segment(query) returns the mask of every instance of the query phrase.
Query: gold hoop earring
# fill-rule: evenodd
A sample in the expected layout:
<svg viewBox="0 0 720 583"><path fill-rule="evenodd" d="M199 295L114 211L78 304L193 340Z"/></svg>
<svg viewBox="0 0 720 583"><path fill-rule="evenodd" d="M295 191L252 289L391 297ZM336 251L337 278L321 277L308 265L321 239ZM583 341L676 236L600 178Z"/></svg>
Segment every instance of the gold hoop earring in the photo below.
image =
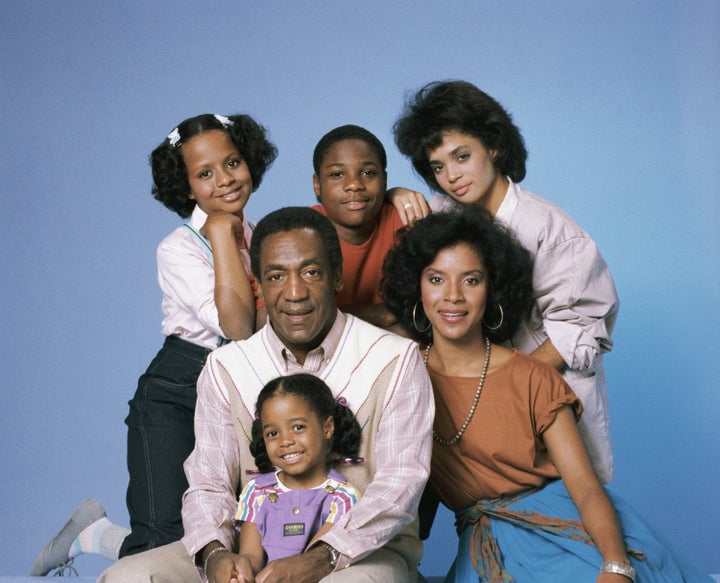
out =
<svg viewBox="0 0 720 583"><path fill-rule="evenodd" d="M488 326L483 317L483 325L484 323L486 329L491 331L495 331L499 329L502 325L504 320L504 314L502 306L498 303L498 307L500 314L500 320L498 324L496 326L492 327Z"/></svg>
<svg viewBox="0 0 720 583"><path fill-rule="evenodd" d="M413 324L416 330L420 333L424 333L428 331L432 326L428 318L428 326L421 330L417 323L416 318L416 313L417 307L419 303L419 299L414 306L412 312L412 316ZM427 320L427 315L426 318Z"/></svg>

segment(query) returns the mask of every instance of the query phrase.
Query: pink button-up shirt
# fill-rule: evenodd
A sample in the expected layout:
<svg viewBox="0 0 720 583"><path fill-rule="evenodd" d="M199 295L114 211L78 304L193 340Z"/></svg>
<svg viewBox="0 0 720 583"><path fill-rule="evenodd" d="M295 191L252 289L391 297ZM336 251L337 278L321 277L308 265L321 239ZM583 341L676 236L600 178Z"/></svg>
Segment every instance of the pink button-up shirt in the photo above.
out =
<svg viewBox="0 0 720 583"><path fill-rule="evenodd" d="M342 553L337 568L342 568L356 562L387 543L407 525L414 520L421 493L428 476L432 442L431 433L434 414L434 405L430 380L414 343L408 350L404 376L397 383L396 392L384 410L376 439L376 473L361 499L323 539ZM234 539L232 520L236 507L241 474L237 440L229 406L206 366L198 381L198 397L195 420L196 447L184 465L190 486L183 499L184 544L192 557L213 540L219 541L228 548L232 548ZM266 347L286 367L285 374L304 372L318 375L323 372L337 351L345 328L354 318L337 311L335 322L320 346L309 353L302 366L284 346L269 324L259 331ZM209 357L213 358L226 349L221 348ZM242 379L234 379L241 386Z"/></svg>

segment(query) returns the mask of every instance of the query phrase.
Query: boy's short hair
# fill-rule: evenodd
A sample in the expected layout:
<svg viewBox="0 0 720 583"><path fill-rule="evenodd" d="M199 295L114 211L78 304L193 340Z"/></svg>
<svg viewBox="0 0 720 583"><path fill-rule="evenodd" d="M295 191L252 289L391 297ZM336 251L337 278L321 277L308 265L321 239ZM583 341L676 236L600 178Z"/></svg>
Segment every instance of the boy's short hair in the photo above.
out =
<svg viewBox="0 0 720 583"><path fill-rule="evenodd" d="M321 165L324 158L331 147L338 142L348 140L359 140L365 142L377 156L380 161L383 170L386 170L387 164L387 157L385 149L380 140L370 131L360 126L348 124L336 128L328 132L319 140L314 150L313 157L313 166L315 174L319 174Z"/></svg>

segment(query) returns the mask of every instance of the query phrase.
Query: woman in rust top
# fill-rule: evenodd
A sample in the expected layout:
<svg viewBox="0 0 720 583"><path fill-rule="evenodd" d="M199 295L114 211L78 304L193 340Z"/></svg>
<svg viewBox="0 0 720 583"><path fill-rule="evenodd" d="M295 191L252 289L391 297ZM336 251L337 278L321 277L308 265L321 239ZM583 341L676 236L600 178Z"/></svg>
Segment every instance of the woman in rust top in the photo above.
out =
<svg viewBox="0 0 720 583"><path fill-rule="evenodd" d="M637 578L641 581L711 581L655 537L633 510L601 485L590 462L576 425L583 405L555 368L503 345L529 311L533 299L531 255L507 231L481 210L466 208L459 212L436 213L416 224L412 230L402 233L384 265L383 293L388 306L419 341L435 392L436 412L430 489L456 516L460 539L457 557L445 581L529 581L621 583Z"/></svg>

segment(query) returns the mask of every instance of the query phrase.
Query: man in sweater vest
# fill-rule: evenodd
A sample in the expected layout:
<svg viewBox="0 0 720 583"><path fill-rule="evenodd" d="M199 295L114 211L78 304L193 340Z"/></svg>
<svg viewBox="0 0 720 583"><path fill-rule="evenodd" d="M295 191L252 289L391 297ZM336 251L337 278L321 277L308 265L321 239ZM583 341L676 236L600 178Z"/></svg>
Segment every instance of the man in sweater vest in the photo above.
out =
<svg viewBox="0 0 720 583"><path fill-rule="evenodd" d="M211 353L198 382L198 398L195 421L196 446L184 466L190 486L183 499L184 539L180 542L122 559L100 576L99 582L168 582L208 580L212 583L227 582L238 572L237 535L232 524L239 489L257 473L249 447L257 394L268 381L283 375L304 372L323 378L338 398L344 398L362 426L361 463L337 468L364 496L330 531L303 553L269 563L256 579L268 583L291 581L295 583L353 581L415 582L422 546L417 535L416 510L428 476L434 408L431 386L416 344L337 310L334 294L343 287L342 256L336 231L328 219L308 207L294 207L277 210L259 222L253 234L250 261L268 312L268 324L249 339L231 343Z"/></svg>

